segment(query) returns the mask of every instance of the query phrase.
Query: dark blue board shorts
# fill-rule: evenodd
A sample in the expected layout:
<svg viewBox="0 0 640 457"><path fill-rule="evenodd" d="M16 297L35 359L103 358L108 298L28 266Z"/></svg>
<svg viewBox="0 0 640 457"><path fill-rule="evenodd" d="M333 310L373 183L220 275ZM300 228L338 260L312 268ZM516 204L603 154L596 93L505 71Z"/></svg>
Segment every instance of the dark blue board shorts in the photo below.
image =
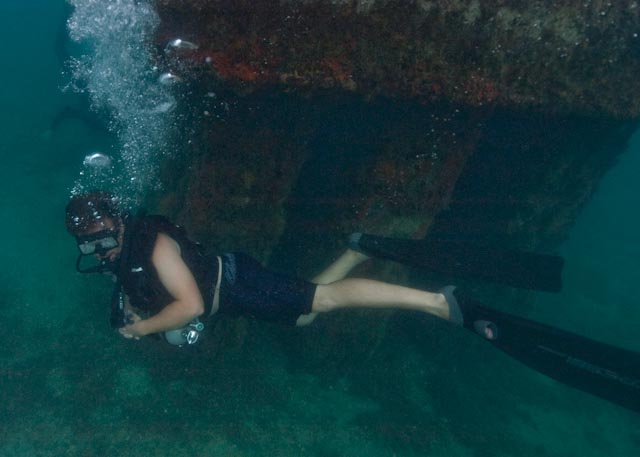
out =
<svg viewBox="0 0 640 457"><path fill-rule="evenodd" d="M219 314L230 316L243 316L290 325L295 325L297 319L301 315L310 313L317 285L307 281L272 272L264 268L258 261L243 253L224 253L222 257L223 271L220 292Z"/></svg>

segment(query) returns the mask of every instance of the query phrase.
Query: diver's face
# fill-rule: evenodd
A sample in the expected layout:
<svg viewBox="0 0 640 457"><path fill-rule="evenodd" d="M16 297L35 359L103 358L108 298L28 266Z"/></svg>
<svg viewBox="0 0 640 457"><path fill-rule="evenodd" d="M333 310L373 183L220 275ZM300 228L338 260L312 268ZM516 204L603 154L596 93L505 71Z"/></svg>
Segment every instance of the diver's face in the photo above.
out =
<svg viewBox="0 0 640 457"><path fill-rule="evenodd" d="M77 238L91 240L79 245L80 250L94 251L96 252L88 252L85 254L93 254L99 260L103 260L107 259L111 262L115 261L121 253L124 230L123 224L116 224L114 220L110 218L103 218L100 222L92 226ZM105 246L109 247L115 244L113 248L105 249Z"/></svg>

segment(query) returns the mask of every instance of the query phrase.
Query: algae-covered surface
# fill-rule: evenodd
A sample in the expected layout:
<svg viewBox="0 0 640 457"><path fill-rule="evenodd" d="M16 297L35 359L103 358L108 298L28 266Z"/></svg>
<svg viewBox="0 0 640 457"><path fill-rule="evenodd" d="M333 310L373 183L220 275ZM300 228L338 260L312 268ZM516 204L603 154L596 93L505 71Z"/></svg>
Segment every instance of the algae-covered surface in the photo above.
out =
<svg viewBox="0 0 640 457"><path fill-rule="evenodd" d="M74 269L76 249L63 224L64 206L82 168L83 157L93 151L117 151L119 138L102 124L100 115L89 112L83 94L60 90L69 81L63 73L69 46L65 22L69 11L60 0L8 0L0 6L0 38L4 44L0 120L2 241L0 320L0 456L48 456L414 456L635 456L640 446L640 415L560 384L526 368L470 334L424 315L371 311L343 312L321 317L310 329L294 329L243 320L212 324L198 348L175 348L150 337L137 342L120 338L108 327L109 279L77 274ZM639 142L636 135L581 214L559 250L567 259L564 289L560 295L537 294L517 311L554 325L638 351L637 326L640 316L633 290L640 276L637 263ZM317 236L278 252L322 249ZM328 257L305 269L320 269ZM345 135L343 147L348 147L353 136Z"/></svg>

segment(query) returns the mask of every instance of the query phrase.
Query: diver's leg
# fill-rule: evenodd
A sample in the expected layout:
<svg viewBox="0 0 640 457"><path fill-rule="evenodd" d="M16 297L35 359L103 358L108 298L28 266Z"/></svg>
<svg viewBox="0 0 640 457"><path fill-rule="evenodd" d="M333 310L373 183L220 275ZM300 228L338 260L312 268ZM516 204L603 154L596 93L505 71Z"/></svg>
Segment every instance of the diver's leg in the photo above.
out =
<svg viewBox="0 0 640 457"><path fill-rule="evenodd" d="M344 279L351 270L369 258L367 255L350 249L348 249L328 267L312 279L312 282L316 284L329 284Z"/></svg>
<svg viewBox="0 0 640 457"><path fill-rule="evenodd" d="M444 319L449 319L449 305L443 293L434 293L373 280L348 278L329 284L317 286L312 307L312 312L328 312L336 309L364 307L371 308L386 308L422 311Z"/></svg>
<svg viewBox="0 0 640 457"><path fill-rule="evenodd" d="M344 279L351 270L369 258L369 257L364 254L348 248L344 253L327 268L312 279L312 282L316 284L329 284ZM296 323L297 326L303 326L308 325L313 322L317 314L316 312L311 312L313 313L302 315L299 317Z"/></svg>

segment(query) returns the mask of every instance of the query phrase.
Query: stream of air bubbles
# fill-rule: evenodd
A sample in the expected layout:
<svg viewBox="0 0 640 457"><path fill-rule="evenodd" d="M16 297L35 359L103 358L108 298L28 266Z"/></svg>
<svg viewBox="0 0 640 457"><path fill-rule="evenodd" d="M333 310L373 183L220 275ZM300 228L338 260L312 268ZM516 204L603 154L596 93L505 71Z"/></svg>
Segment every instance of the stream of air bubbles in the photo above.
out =
<svg viewBox="0 0 640 457"><path fill-rule="evenodd" d="M157 189L159 159L171 152L168 146L174 125L172 113L176 103L169 84L163 84L162 72L155 67L151 46L153 35L159 23L159 19L149 0L69 0L74 9L68 23L69 36L85 50L82 54L74 57L70 63L72 87L87 94L93 110L108 114L108 127L117 137L117 148L107 154L95 151L88 151L79 176L72 189L72 195L99 187L108 188L125 201L136 202L150 189Z"/></svg>

